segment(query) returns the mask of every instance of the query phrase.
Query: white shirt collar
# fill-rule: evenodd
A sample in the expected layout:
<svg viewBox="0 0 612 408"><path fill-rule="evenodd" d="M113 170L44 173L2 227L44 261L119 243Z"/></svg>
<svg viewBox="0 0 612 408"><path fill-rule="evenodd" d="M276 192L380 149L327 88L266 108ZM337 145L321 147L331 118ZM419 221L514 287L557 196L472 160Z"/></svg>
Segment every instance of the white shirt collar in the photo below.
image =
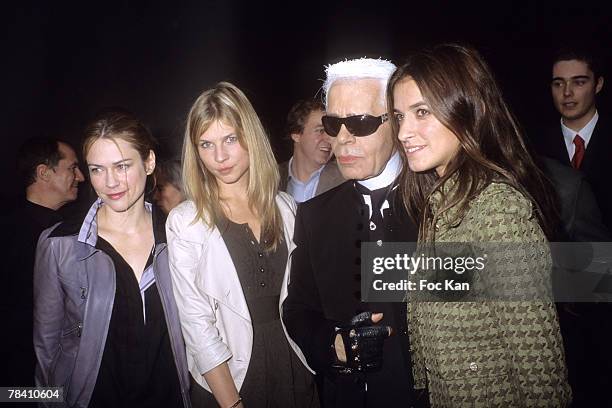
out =
<svg viewBox="0 0 612 408"><path fill-rule="evenodd" d="M588 147L591 138L599 117L597 110L593 117L583 128L578 131L574 131L565 125L561 117L561 126L562 132L566 146L570 159L573 157L575 150L575 146L573 143L574 138L577 134L581 136L585 143L585 148Z"/></svg>
<svg viewBox="0 0 612 408"><path fill-rule="evenodd" d="M388 186L394 182L397 177L400 173L402 168L402 163L400 153L396 150L388 161L383 171L378 175L374 177L368 179L362 180L357 180L357 182L372 191L378 189Z"/></svg>

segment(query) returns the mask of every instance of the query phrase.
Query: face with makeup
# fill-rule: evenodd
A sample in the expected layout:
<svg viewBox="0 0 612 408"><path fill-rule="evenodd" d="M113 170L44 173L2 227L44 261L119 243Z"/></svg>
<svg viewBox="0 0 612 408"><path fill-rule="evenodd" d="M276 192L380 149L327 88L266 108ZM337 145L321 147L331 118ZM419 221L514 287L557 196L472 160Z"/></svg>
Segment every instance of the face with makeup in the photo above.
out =
<svg viewBox="0 0 612 408"><path fill-rule="evenodd" d="M218 120L213 122L205 132L203 132L199 139L197 148L200 159L205 167L215 178L221 191L226 188L236 185L242 185L246 189L248 180L249 168L250 162L248 152L241 144L236 129Z"/></svg>
<svg viewBox="0 0 612 408"><path fill-rule="evenodd" d="M151 150L147 159L143 161L137 150L128 142L119 138L102 138L94 142L88 152L86 158L92 186L98 195L109 209L116 212L124 212L139 204L144 206L144 194L147 175L151 174L155 166L155 154Z"/></svg>
<svg viewBox="0 0 612 408"><path fill-rule="evenodd" d="M393 90L394 106L394 113L399 125L398 137L403 147L410 169L415 172L422 172L434 169L439 176L443 175L448 164L461 148L458 138L433 115L429 106L424 102L420 91L415 81L408 77L397 83Z"/></svg>

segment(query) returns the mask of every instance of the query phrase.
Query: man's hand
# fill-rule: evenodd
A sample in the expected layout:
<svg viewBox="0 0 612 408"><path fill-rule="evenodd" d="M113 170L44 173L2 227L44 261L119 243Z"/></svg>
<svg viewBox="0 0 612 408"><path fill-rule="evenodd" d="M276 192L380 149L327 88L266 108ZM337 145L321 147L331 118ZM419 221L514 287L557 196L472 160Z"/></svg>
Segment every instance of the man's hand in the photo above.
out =
<svg viewBox="0 0 612 408"><path fill-rule="evenodd" d="M336 328L336 335L334 343L334 347L336 352L337 363L332 366L341 373L346 373L350 374L356 371L365 372L378 370L382 366L383 360L382 356L384 340L392 334L392 329L388 326L374 326L384 318L382 313L363 312L358 315L354 316L348 324Z"/></svg>

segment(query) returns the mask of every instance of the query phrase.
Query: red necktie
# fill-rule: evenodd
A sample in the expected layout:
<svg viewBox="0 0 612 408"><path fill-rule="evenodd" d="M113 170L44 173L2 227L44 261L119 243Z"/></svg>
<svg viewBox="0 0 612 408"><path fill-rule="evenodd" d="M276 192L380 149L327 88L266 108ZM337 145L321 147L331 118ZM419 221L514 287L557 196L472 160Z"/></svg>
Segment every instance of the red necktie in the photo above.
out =
<svg viewBox="0 0 612 408"><path fill-rule="evenodd" d="M584 141L580 135L576 134L574 138L573 143L575 146L575 152L573 157L571 161L572 167L579 170L584 157L585 149Z"/></svg>

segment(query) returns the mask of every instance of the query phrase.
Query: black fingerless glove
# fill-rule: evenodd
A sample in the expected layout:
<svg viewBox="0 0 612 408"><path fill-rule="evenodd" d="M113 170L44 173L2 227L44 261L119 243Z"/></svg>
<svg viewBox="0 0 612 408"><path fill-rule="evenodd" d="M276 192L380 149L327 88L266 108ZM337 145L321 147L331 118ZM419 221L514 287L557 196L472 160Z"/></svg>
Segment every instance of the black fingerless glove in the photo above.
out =
<svg viewBox="0 0 612 408"><path fill-rule="evenodd" d="M337 372L343 374L351 374L355 372L370 372L379 370L382 366L383 362L383 352L384 340L391 335L392 329L388 326L377 326L372 321L372 312L363 312L353 317L349 323L335 328L335 333L340 335L344 345L347 361L345 363L338 360L332 365L332 369Z"/></svg>

